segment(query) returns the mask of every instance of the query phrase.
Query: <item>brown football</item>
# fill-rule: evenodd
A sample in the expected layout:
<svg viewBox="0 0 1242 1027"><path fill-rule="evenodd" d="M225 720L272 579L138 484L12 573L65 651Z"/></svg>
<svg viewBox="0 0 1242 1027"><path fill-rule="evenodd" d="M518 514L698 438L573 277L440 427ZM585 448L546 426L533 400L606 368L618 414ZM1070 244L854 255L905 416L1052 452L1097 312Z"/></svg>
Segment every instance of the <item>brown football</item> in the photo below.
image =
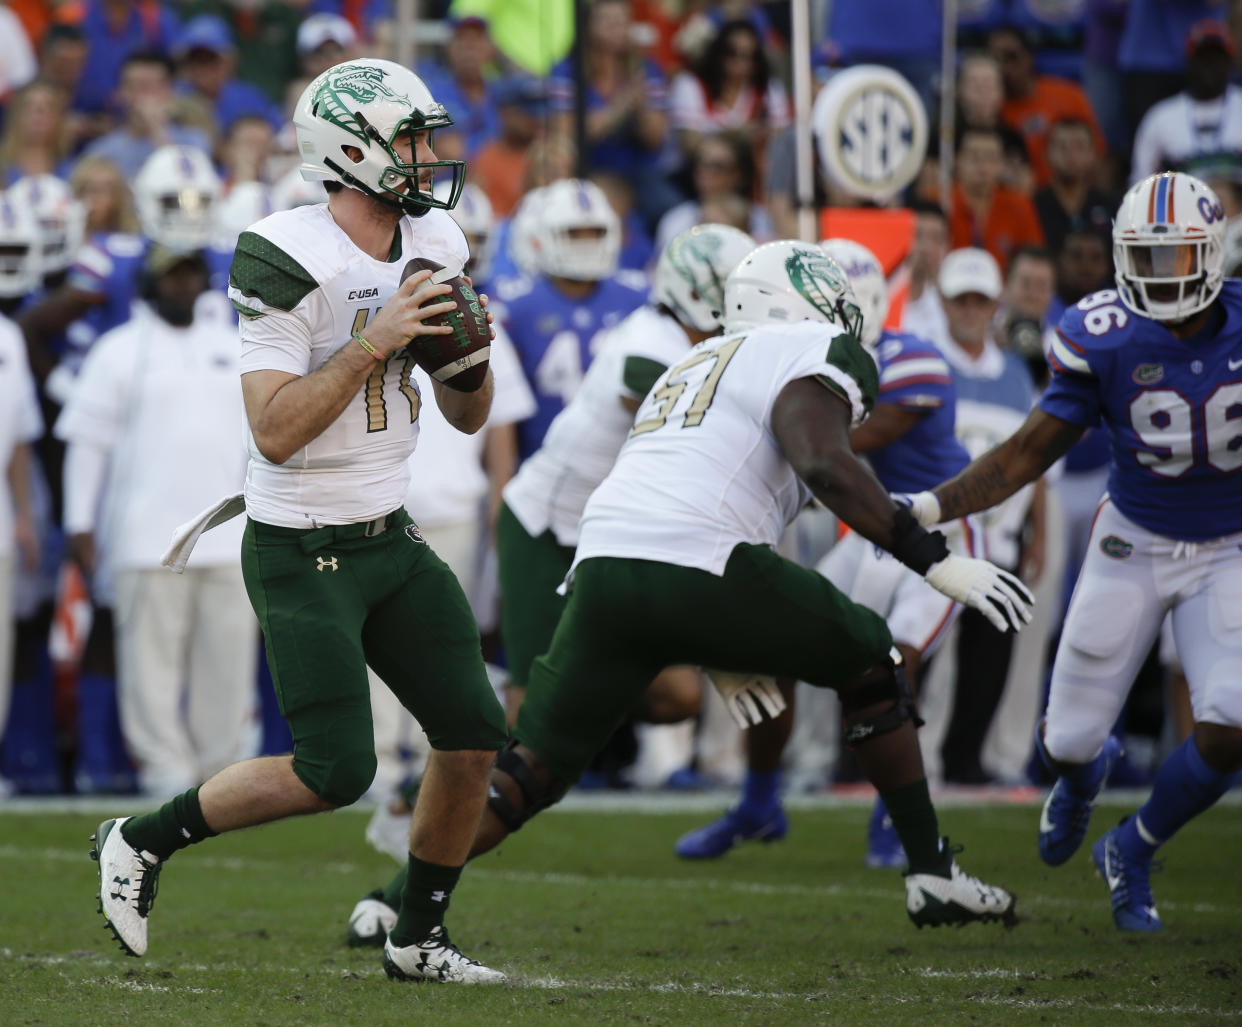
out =
<svg viewBox="0 0 1242 1027"><path fill-rule="evenodd" d="M486 377L490 352L491 332L485 311L475 291L466 279L432 260L418 257L409 260L402 273L401 282L420 270L432 270L431 282L449 284L452 293L436 297L430 303L452 301L457 305L455 310L426 319L427 324L446 325L452 329L452 333L416 336L409 345L418 365L441 384L462 392L472 392L481 387Z"/></svg>

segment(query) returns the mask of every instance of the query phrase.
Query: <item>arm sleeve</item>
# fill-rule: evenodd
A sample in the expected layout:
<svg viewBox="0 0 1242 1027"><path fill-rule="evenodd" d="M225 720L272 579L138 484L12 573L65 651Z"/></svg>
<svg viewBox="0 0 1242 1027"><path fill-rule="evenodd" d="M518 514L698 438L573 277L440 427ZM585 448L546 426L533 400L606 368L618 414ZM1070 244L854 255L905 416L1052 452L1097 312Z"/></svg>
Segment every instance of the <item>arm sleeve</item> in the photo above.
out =
<svg viewBox="0 0 1242 1027"><path fill-rule="evenodd" d="M108 451L88 441L74 441L67 448L63 469L64 505L63 526L66 534L77 534L93 531L105 480L109 459Z"/></svg>
<svg viewBox="0 0 1242 1027"><path fill-rule="evenodd" d="M127 334L123 336L108 333L88 353L68 399L54 426L55 437L71 444L83 441L107 453L115 445L124 428L130 393L129 383L133 381L136 371L133 347L129 345L131 333L128 327L118 330Z"/></svg>

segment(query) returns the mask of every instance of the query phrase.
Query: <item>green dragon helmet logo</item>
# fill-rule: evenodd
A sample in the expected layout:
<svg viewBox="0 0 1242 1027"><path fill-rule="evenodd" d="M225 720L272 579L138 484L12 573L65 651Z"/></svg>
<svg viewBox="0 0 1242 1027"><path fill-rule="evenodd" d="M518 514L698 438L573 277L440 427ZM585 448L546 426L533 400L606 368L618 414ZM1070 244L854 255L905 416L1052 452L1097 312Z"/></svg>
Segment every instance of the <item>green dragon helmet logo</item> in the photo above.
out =
<svg viewBox="0 0 1242 1027"><path fill-rule="evenodd" d="M723 302L723 281L717 272L716 268L722 244L717 236L707 233L696 233L676 241L669 251L670 262L679 275L707 300L718 306Z"/></svg>
<svg viewBox="0 0 1242 1027"><path fill-rule="evenodd" d="M384 83L385 72L379 68L362 65L346 65L343 69L327 75L315 94L312 106L313 112L366 142L367 136L353 114L346 105L345 98L350 97L366 105L382 98L397 100L401 98Z"/></svg>
<svg viewBox="0 0 1242 1027"><path fill-rule="evenodd" d="M785 260L785 270L790 282L800 295L832 322L837 323L841 320L837 302L848 287L848 282L836 263L825 255L805 250L797 250Z"/></svg>

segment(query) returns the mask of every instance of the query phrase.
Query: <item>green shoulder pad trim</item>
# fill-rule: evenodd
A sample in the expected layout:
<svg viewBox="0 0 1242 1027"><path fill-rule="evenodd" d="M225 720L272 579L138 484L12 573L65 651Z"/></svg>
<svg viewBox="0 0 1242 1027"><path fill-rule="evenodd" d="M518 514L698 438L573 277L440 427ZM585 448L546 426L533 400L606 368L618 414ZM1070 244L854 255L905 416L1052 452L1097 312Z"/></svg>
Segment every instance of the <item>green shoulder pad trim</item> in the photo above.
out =
<svg viewBox="0 0 1242 1027"><path fill-rule="evenodd" d="M630 356L625 359L623 374L623 383L626 389L636 396L641 397L645 396L658 379L667 369L666 365L662 364L655 360L637 356Z"/></svg>
<svg viewBox="0 0 1242 1027"><path fill-rule="evenodd" d="M869 413L872 409L879 391L878 370L875 360L853 336L845 332L833 338L825 360L847 374L859 387L864 408Z"/></svg>
<svg viewBox="0 0 1242 1027"><path fill-rule="evenodd" d="M290 311L318 286L319 282L292 257L269 240L253 232L243 232L238 240L230 270L229 284L247 297L256 297L265 305L283 311Z"/></svg>

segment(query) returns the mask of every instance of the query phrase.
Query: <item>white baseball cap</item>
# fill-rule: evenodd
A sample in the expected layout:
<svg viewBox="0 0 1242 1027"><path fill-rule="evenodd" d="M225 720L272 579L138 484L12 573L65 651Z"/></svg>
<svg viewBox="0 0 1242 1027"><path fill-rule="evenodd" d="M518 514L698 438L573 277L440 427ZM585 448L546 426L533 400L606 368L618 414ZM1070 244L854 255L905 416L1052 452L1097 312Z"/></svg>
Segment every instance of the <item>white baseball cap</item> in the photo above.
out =
<svg viewBox="0 0 1242 1027"><path fill-rule="evenodd" d="M326 13L319 13L306 18L300 25L297 34L296 45L299 55L305 55L311 53L327 42L334 42L347 50L356 43L356 34L350 22L342 16Z"/></svg>
<svg viewBox="0 0 1242 1027"><path fill-rule="evenodd" d="M977 248L962 248L949 252L942 261L938 278L938 288L943 298L950 299L969 293L981 294L992 300L998 300L1002 291L1002 280L999 266L991 254L985 250Z"/></svg>

